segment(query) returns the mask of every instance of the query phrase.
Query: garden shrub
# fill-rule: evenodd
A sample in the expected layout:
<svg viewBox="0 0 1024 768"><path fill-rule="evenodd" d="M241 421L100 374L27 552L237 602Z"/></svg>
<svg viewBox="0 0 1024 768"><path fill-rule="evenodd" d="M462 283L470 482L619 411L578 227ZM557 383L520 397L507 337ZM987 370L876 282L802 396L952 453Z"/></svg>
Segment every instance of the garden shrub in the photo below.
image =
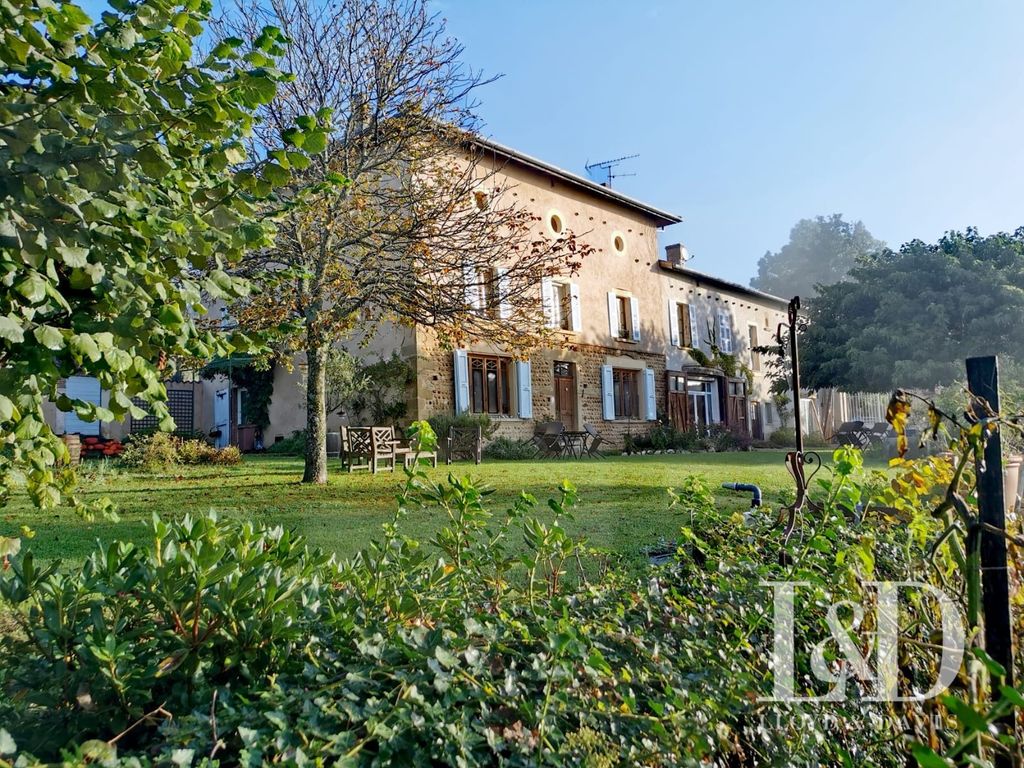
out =
<svg viewBox="0 0 1024 768"><path fill-rule="evenodd" d="M495 460L527 460L537 457L537 448L529 441L504 437L498 437L485 446L483 453L484 457Z"/></svg>
<svg viewBox="0 0 1024 768"><path fill-rule="evenodd" d="M772 594L764 582L791 580L804 584L794 623L801 648L818 642L833 601L869 599L872 580L934 579L935 566L925 553L941 528L929 512L952 469L939 458L898 468L896 477L865 471L858 452L842 448L834 456L834 473L814 485L822 509L801 522L800 535L785 544L771 509L749 518L717 508L705 480L688 476L674 492L675 504L685 512L677 555L667 566L640 572L605 558L588 570L597 553L567 534L563 523L575 516L576 491L566 483L539 516L534 498L524 494L500 516L487 510L488 489L454 475L440 483L414 473L380 539L343 565L314 551L285 530L207 515L174 523L154 519L146 548L125 542L99 547L82 569L63 574L56 566L38 567L27 544L0 573L0 596L23 630L0 635L0 669L13 694L0 710L21 756L74 762L134 724L116 743L117 757L163 765L214 755L221 764L317 763L375 766L847 765L906 766L912 740L950 743L958 737L945 702L897 707L859 698L811 706L758 699L771 694ZM919 691L931 683L937 659L927 648L938 617L918 604L900 633L916 642L901 647L900 671ZM417 542L402 534L403 521L412 509L428 511L444 521L432 542ZM798 656L795 694L820 696L807 654ZM945 578L957 578L940 547ZM899 518L891 514L895 497L906 501Z"/></svg>
<svg viewBox="0 0 1024 768"><path fill-rule="evenodd" d="M209 463L222 466L238 465L242 460L242 454L239 447L230 445L215 450L209 457Z"/></svg>
<svg viewBox="0 0 1024 768"><path fill-rule="evenodd" d="M781 448L790 448L795 447L795 430L792 428L784 427L776 430L769 435L768 442L772 447Z"/></svg>
<svg viewBox="0 0 1024 768"><path fill-rule="evenodd" d="M146 434L132 435L125 443L125 447L120 456L120 462L122 466L150 471L165 470L176 465L196 465L203 464L232 465L240 463L242 459L241 453L235 445L218 449L201 439L183 439L160 431Z"/></svg>
<svg viewBox="0 0 1024 768"><path fill-rule="evenodd" d="M193 465L211 462L217 453L217 449L213 446L203 440L191 439L187 440L179 440L176 446L176 459L177 463L188 465Z"/></svg>
<svg viewBox="0 0 1024 768"><path fill-rule="evenodd" d="M266 447L266 451L271 454L290 455L304 455L306 439L306 432L303 430L296 430L288 437L278 441Z"/></svg>
<svg viewBox="0 0 1024 768"><path fill-rule="evenodd" d="M144 434L137 434L129 436L125 441L119 460L122 466L150 470L155 470L167 468L177 463L177 451L176 440L171 434L161 432Z"/></svg>
<svg viewBox="0 0 1024 768"><path fill-rule="evenodd" d="M669 423L657 423L648 432L637 435L627 435L625 439L625 450L630 453L643 450L710 451L749 450L753 441L748 437L736 434L724 425L712 425L700 431L693 429L679 430Z"/></svg>
<svg viewBox="0 0 1024 768"><path fill-rule="evenodd" d="M448 436L450 427L463 428L471 428L481 426L482 437L485 442L491 439L501 425L486 414L472 414L464 413L459 415L439 414L432 416L427 420L434 434L443 439Z"/></svg>

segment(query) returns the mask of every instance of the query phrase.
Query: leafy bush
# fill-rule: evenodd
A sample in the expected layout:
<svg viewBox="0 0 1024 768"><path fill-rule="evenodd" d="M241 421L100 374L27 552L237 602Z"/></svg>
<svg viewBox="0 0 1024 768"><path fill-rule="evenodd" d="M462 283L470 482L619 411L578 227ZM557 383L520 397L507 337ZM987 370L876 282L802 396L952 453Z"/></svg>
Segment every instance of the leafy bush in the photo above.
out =
<svg viewBox="0 0 1024 768"><path fill-rule="evenodd" d="M835 764L856 744L879 743L872 764L901 764L883 730L858 701L804 717L797 709L767 721L754 693L763 693L771 630L763 581L776 571L777 528L749 529L710 507L710 490L697 478L686 478L676 495L692 517L681 533L688 545L672 566L637 578L614 564L595 577L568 578L567 565L591 553L561 527L574 514L575 492L568 484L549 505L555 517L544 523L534 515L535 500L526 495L497 520L483 506L487 491L462 478L436 485L423 475L414 478L383 539L343 566L309 551L287 532L209 517L152 523L152 551L124 543L99 549L79 573L36 568L28 551L16 556L0 582L0 593L26 631L3 637L3 666L18 696L8 726L22 749L52 759L60 748L88 738L107 740L147 713L156 712L117 742L121 756L150 755L165 763L178 749L216 755L225 762L301 761L298 753L368 765L407 765L416 758L437 765L677 764L681 754L697 763L737 761L743 754L784 755L801 764ZM862 545L862 536L832 511L806 534L822 544L806 553L793 579L835 568L836 551ZM428 547L409 541L399 531L406 508L430 507L448 521ZM892 573L906 547L878 548L874 569ZM865 560L848 556L844 568L856 572ZM727 569L702 565L698 558L729 563ZM897 525L881 533L906 535L906 526ZM801 618L804 632L822 615ZM515 537L523 542L518 552L505 545Z"/></svg>
<svg viewBox="0 0 1024 768"><path fill-rule="evenodd" d="M119 461L123 466L148 470L165 469L177 463L177 449L176 440L172 435L162 432L132 435L126 439Z"/></svg>
<svg viewBox="0 0 1024 768"><path fill-rule="evenodd" d="M773 432L769 435L768 442L772 447L783 448L790 448L795 446L795 431L793 428L783 427Z"/></svg>
<svg viewBox="0 0 1024 768"><path fill-rule="evenodd" d="M673 507L680 507L684 512L706 515L713 515L715 504L715 497L707 483L701 477L694 475L687 475L676 488L669 489L669 494Z"/></svg>
<svg viewBox="0 0 1024 768"><path fill-rule="evenodd" d="M155 432L141 435L132 435L126 442L120 457L120 462L122 466L150 471L164 470L177 465L189 465L208 464L231 465L240 463L242 456L236 445L218 449L201 439L181 439L164 432Z"/></svg>
<svg viewBox="0 0 1024 768"><path fill-rule="evenodd" d="M638 435L627 435L625 449L629 452L644 450L709 451L749 450L752 442L749 437L735 434L724 425L712 425L699 432L695 429L677 430L672 424L660 423L653 426L647 433Z"/></svg>
<svg viewBox="0 0 1024 768"><path fill-rule="evenodd" d="M97 549L82 569L63 575L55 564L39 568L29 550L11 563L10 573L0 583L0 598L18 610L12 613L23 631L3 636L3 652L15 699L26 703L17 732L22 747L42 755L51 754L76 733L115 734L162 703L171 712L185 712L210 696L215 686L232 682L245 690L286 667L315 640L309 633L324 586L321 569L328 561L282 530L257 527L248 522L220 521L213 514L194 518L187 515L179 522L164 522L154 517L150 527L154 547L148 551L124 542Z"/></svg>
<svg viewBox="0 0 1024 768"><path fill-rule="evenodd" d="M206 463L214 461L214 457L218 453L217 449L205 441L201 440L189 439L191 440L181 440L177 443L176 450L176 459L177 463L188 465L194 465Z"/></svg>
<svg viewBox="0 0 1024 768"><path fill-rule="evenodd" d="M701 440L706 450L719 452L739 450L744 451L749 450L752 444L752 439L747 435L734 432L724 425L713 425L708 428L707 434Z"/></svg>
<svg viewBox="0 0 1024 768"><path fill-rule="evenodd" d="M471 414L465 413L460 415L439 414L432 416L427 420L434 434L443 438L447 436L451 427L462 428L471 428L481 426L482 437L484 441L490 440L501 425L486 414Z"/></svg>
<svg viewBox="0 0 1024 768"><path fill-rule="evenodd" d="M425 474L413 474L381 538L344 565L309 550L288 532L207 516L169 523L154 519L147 549L125 543L100 547L83 568L64 575L54 566L38 569L27 546L0 573L0 595L21 629L0 635L0 670L13 693L1 712L20 750L53 760L97 749L132 724L117 743L118 756L168 764L211 753L223 764L332 762L371 766L438 765L847 765L906 766L912 740L953 743L961 736L949 717L958 700L893 706L856 697L813 707L758 699L771 694L772 592L766 581L800 581L802 595L794 620L799 648L816 644L835 600L870 601L875 580L934 579L938 556L947 579L958 579L946 546L926 557L942 527L930 512L953 468L938 457L899 468L895 476L864 471L859 453L842 448L833 458L834 474L814 484L821 510L801 521L800 535L785 543L770 509L750 518L714 507L706 481L687 476L674 495L685 513L677 554L667 566L638 573L569 537L563 523L575 516L576 492L567 483L539 517L534 497L523 495L501 516L487 510L488 489L456 476L437 484ZM930 685L938 661L931 649L936 613L917 604L901 624L900 673L918 691ZM402 522L412 508L427 511L445 521L431 542L415 542L402 535ZM818 696L809 652L797 656L794 694ZM901 517L893 516L894 499L902 499Z"/></svg>
<svg viewBox="0 0 1024 768"><path fill-rule="evenodd" d="M242 455L240 449L236 446L229 445L216 450L209 456L209 463L223 466L236 465L242 462Z"/></svg>
<svg viewBox="0 0 1024 768"><path fill-rule="evenodd" d="M288 437L278 441L266 447L268 453L284 455L302 455L305 450L306 434L304 430L296 430Z"/></svg>
<svg viewBox="0 0 1024 768"><path fill-rule="evenodd" d="M497 460L528 460L536 457L537 451L534 445L529 441L503 437L498 437L490 442L484 449L483 453L486 458Z"/></svg>

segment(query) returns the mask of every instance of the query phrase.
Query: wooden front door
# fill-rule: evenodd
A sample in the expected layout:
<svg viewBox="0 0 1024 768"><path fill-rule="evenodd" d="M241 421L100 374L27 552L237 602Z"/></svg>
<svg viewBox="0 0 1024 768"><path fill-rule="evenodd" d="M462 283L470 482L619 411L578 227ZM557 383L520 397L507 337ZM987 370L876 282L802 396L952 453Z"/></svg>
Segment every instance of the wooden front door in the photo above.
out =
<svg viewBox="0 0 1024 768"><path fill-rule="evenodd" d="M737 380L726 380L726 424L736 434L749 435L748 418L748 409L745 382Z"/></svg>
<svg viewBox="0 0 1024 768"><path fill-rule="evenodd" d="M750 406L752 417L752 437L756 440L764 440L764 430L761 411L761 402L751 401Z"/></svg>
<svg viewBox="0 0 1024 768"><path fill-rule="evenodd" d="M554 367L555 412L556 419L562 423L567 430L576 430L576 391L575 368L574 363L562 362L555 362Z"/></svg>
<svg viewBox="0 0 1024 768"><path fill-rule="evenodd" d="M668 414L670 422L675 429L680 430L688 429L689 421L687 414L687 408L686 393L682 391L669 391L667 394Z"/></svg>

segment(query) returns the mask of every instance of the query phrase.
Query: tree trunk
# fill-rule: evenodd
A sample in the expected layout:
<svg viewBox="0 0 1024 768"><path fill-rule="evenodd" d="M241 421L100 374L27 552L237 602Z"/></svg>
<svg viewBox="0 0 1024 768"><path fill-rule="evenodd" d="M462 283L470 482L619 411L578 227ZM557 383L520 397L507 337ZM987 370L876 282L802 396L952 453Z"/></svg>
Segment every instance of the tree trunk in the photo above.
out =
<svg viewBox="0 0 1024 768"><path fill-rule="evenodd" d="M303 483L325 484L327 480L326 434L327 424L325 384L325 372L328 350L324 345L310 344L307 349L306 426L305 465Z"/></svg>

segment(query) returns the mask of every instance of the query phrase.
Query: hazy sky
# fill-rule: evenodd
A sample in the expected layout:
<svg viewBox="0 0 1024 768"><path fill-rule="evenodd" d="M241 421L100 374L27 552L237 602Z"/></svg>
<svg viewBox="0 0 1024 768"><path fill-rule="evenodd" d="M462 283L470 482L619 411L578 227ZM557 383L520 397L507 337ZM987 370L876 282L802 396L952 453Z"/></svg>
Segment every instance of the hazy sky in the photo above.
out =
<svg viewBox="0 0 1024 768"><path fill-rule="evenodd" d="M971 0L918 2L886 0L741 2L644 0L608 2L593 0L433 0L466 48L466 62L504 78L480 92L486 133L496 140L581 174L585 163L639 152L620 168L638 175L613 182L617 189L683 216L686 221L663 232L662 243L683 241L695 256L692 267L746 283L754 273L759 256L786 243L790 227L800 218L836 212L864 221L873 234L893 246L915 237L934 242L944 230L975 225L985 233L1024 225L1024 2Z"/></svg>

